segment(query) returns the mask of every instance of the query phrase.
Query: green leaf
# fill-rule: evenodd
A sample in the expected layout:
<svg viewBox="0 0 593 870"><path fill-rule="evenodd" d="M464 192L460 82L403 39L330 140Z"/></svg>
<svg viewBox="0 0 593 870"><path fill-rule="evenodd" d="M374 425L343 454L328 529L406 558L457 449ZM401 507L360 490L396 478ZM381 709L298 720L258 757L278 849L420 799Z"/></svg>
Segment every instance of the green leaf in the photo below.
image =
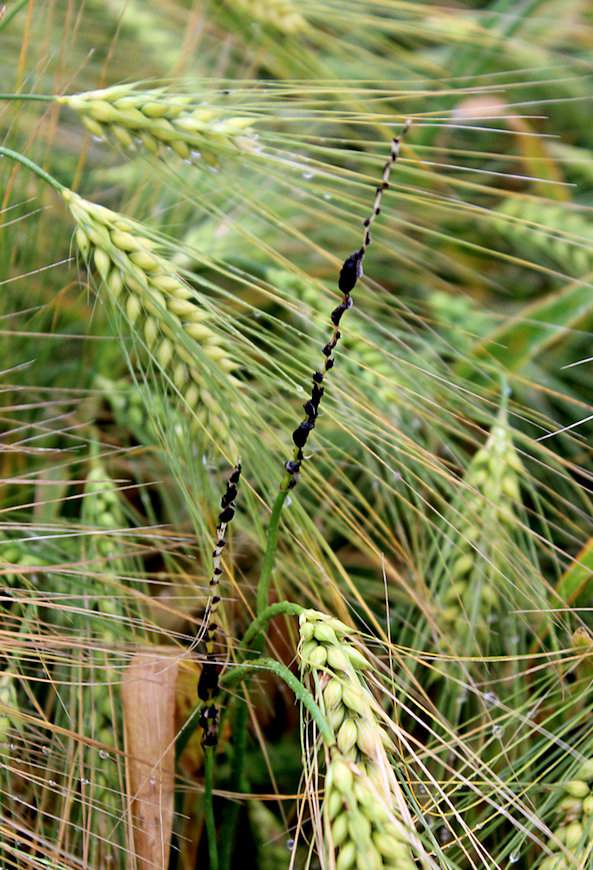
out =
<svg viewBox="0 0 593 870"><path fill-rule="evenodd" d="M523 368L563 335L565 331L593 313L593 293L589 281L573 282L561 290L548 295L542 299L530 304L492 333L488 337L477 342L469 352L470 359L495 361L503 364L506 370L512 372L519 371ZM457 374L469 379L475 370L467 357L457 365Z"/></svg>

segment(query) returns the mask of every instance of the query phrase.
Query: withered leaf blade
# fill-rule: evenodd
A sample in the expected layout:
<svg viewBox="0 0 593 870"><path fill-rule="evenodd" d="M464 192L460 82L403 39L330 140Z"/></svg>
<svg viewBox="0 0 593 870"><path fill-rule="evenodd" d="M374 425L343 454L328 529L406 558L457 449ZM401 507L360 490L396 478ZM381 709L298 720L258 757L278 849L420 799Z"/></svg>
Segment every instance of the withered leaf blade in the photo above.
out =
<svg viewBox="0 0 593 870"><path fill-rule="evenodd" d="M163 653L138 653L134 655L123 676L122 691L126 741L126 761L128 796L133 822L133 853L137 870L164 870L168 866L174 807L175 723L175 694L178 665L172 654Z"/></svg>

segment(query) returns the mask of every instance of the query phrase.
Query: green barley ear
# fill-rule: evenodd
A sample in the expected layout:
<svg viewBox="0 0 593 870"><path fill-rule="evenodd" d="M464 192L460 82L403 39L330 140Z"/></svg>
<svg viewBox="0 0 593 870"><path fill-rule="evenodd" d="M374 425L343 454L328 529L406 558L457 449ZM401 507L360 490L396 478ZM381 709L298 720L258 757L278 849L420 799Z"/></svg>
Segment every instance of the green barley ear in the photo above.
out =
<svg viewBox="0 0 593 870"><path fill-rule="evenodd" d="M593 848L593 758L585 761L576 772L575 777L564 782L561 787L563 795L557 806L557 822L546 845L550 853L536 866L541 870L568 870L572 867L584 867L588 865Z"/></svg>
<svg viewBox="0 0 593 870"><path fill-rule="evenodd" d="M83 523L91 532L84 537L85 556L90 562L92 571L91 588L85 591L85 607L97 615L94 621L101 638L101 644L109 648L125 638L125 626L128 620L126 605L116 587L121 582L121 576L131 565L122 555L115 533L127 526L118 489L100 460L93 455L85 484L81 511ZM99 811L99 827L108 825L122 809L121 787L117 765L109 750L118 747L118 735L121 731L119 692L120 675L107 656L100 667L89 672L88 684L84 684L85 699L82 706L89 719L86 732L104 746L93 759L94 769L94 800Z"/></svg>
<svg viewBox="0 0 593 870"><path fill-rule="evenodd" d="M158 253L157 245L147 235L141 226L108 209L89 202L69 190L62 190L63 195L77 224L75 236L78 248L88 263L95 266L109 299L124 316L133 331L141 336L144 347L168 381L183 399L189 411L195 413L214 400L204 385L207 380L201 361L216 368L229 382L237 383L231 373L235 367L219 336L210 326L211 315L199 304L195 293L181 278L169 261Z"/></svg>
<svg viewBox="0 0 593 870"><path fill-rule="evenodd" d="M590 252L593 239L593 223L587 210L567 209L565 204L543 202L539 199L524 197L509 197L495 214L496 228L522 258L529 258L535 263L549 263L569 275L580 276L593 270L593 257Z"/></svg>
<svg viewBox="0 0 593 870"><path fill-rule="evenodd" d="M142 385L123 379L115 381L98 374L93 383L93 388L100 392L110 407L117 425L131 433L140 443L154 445L159 439L159 428L155 421L166 419L170 430L183 431L183 416L178 407L168 404L162 394L157 390L151 390L149 382Z"/></svg>
<svg viewBox="0 0 593 870"><path fill-rule="evenodd" d="M289 870L291 862L291 854L285 842L286 834L280 822L262 800L250 800L248 804L248 811L251 828L256 843L257 865L261 870Z"/></svg>
<svg viewBox="0 0 593 870"><path fill-rule="evenodd" d="M386 750L392 748L390 739L382 724L381 711L368 685L364 672L371 670L371 664L347 636L353 632L337 619L314 610L307 610L300 617L300 640L298 654L303 674L310 675L320 706L335 734L335 743L325 746L327 765L323 811L324 840L329 864L341 870L359 867L411 870L416 867L414 856L424 854L403 794L393 773Z"/></svg>
<svg viewBox="0 0 593 870"><path fill-rule="evenodd" d="M196 107L191 96L169 94L163 89L140 90L136 85L122 85L68 96L57 97L57 102L67 106L78 114L89 131L95 136L116 142L128 149L137 144L156 156L163 157L169 148L185 160L199 161L201 157L209 165L218 165L222 154L246 153L253 149L253 138L249 136L253 122L252 117L228 117L218 109L202 106Z"/></svg>
<svg viewBox="0 0 593 870"><path fill-rule="evenodd" d="M455 542L446 558L447 564L446 583L441 593L442 618L468 654L481 653L492 648L491 622L502 613L509 600L509 590L505 584L504 575L509 566L502 556L507 550L506 546L518 522L517 508L520 502L520 482L524 469L513 444L505 409L503 408L484 445L474 456L466 472L463 483L463 499L454 520Z"/></svg>
<svg viewBox="0 0 593 870"><path fill-rule="evenodd" d="M299 4L293 0L227 0L227 5L241 14L253 20L269 26L287 35L292 35L305 32L310 26L307 21L299 10Z"/></svg>
<svg viewBox="0 0 593 870"><path fill-rule="evenodd" d="M18 702L16 690L14 682L14 675L8 671L5 671L0 674L0 742L6 742L12 728L20 728L20 723L18 719L14 714L14 711L18 710Z"/></svg>
<svg viewBox="0 0 593 870"><path fill-rule="evenodd" d="M82 503L81 517L84 525L92 531L85 543L88 556L101 565L101 575L109 579L115 579L122 569L122 563L117 542L110 533L122 528L125 524L116 485L99 459L92 457L91 466L86 478ZM121 613L121 608L113 594L113 587L109 584L104 584L99 580L95 580L93 585L97 595L96 600L89 596L89 605L108 618ZM114 642L116 638L113 631L106 624L101 627L101 637L108 643Z"/></svg>
<svg viewBox="0 0 593 870"><path fill-rule="evenodd" d="M8 572L3 577L4 582L10 586L18 582L19 567L23 568L37 566L43 564L43 560L29 553L21 543L16 541L5 540L0 542L0 567ZM14 570L7 570L10 568L14 568Z"/></svg>

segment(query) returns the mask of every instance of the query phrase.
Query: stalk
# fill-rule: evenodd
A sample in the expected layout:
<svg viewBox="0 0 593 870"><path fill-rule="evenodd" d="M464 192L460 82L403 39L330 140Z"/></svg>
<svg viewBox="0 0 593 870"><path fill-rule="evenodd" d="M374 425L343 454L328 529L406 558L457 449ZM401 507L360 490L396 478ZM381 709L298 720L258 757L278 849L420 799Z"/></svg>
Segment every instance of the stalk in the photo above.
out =
<svg viewBox="0 0 593 870"><path fill-rule="evenodd" d="M7 101L25 101L48 102L52 102L56 99L54 95L28 94L22 94L0 93L0 100Z"/></svg>
<svg viewBox="0 0 593 870"><path fill-rule="evenodd" d="M306 609L301 605L287 601L281 601L269 606L258 615L249 626L242 639L242 645L244 649L248 648L254 639L267 625L271 620L280 615L299 615Z"/></svg>
<svg viewBox="0 0 593 870"><path fill-rule="evenodd" d="M57 179L45 171L37 164L24 155L4 146L0 146L0 156L5 156L14 161L19 163L31 171L47 183L60 193L67 189Z"/></svg>
<svg viewBox="0 0 593 870"><path fill-rule="evenodd" d="M218 858L218 849L216 835L216 828L213 804L214 756L214 749L211 747L206 747L204 755L204 812L208 843L209 865L212 870L218 870L219 865Z"/></svg>
<svg viewBox="0 0 593 870"><path fill-rule="evenodd" d="M245 790L244 775L247 742L248 708L247 703L244 697L238 697L236 707L233 724L234 743L232 765L231 787L237 794ZM229 802L226 807L221 828L221 870L230 870L231 862L240 807L239 802Z"/></svg>
<svg viewBox="0 0 593 870"><path fill-rule="evenodd" d="M272 672L282 679L292 691L296 698L307 710L316 724L324 740L330 745L334 742L334 735L332 730L310 692L305 688L297 677L283 664L271 658L259 658L249 662L235 666L224 674L219 681L221 687L230 688L248 678L256 671L267 670Z"/></svg>

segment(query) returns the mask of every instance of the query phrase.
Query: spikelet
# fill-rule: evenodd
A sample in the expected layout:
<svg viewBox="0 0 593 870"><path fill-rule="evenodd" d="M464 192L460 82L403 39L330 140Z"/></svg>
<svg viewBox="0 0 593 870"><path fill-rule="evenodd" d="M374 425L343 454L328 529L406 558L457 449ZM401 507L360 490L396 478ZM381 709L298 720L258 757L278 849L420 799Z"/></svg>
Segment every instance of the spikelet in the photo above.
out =
<svg viewBox="0 0 593 870"><path fill-rule="evenodd" d="M249 18L270 26L286 34L292 34L301 33L309 27L308 23L299 10L298 3L293 0L227 0L228 5Z"/></svg>
<svg viewBox="0 0 593 870"><path fill-rule="evenodd" d="M5 742L9 735L12 727L19 727L19 721L14 715L14 711L18 709L18 703L14 679L14 675L8 671L0 672L0 743Z"/></svg>
<svg viewBox="0 0 593 870"><path fill-rule="evenodd" d="M516 507L520 500L520 477L523 467L515 449L503 409L485 444L474 456L464 478L463 498L459 514L455 516L456 543L450 555L447 578L448 582L441 599L441 617L450 627L455 637L462 645L469 644L469 651L484 651L489 645L491 637L490 623L496 612L503 609L509 590L500 588L501 581L496 570L498 554L517 522Z"/></svg>
<svg viewBox="0 0 593 870"><path fill-rule="evenodd" d="M579 276L593 270L593 257L591 250L593 239L593 218L590 211L578 211L556 203L550 203L519 197L513 197L508 199L498 211L498 215L494 213L497 229L513 247L519 256L537 263L541 262L552 265L571 275Z"/></svg>
<svg viewBox="0 0 593 870"><path fill-rule="evenodd" d="M58 102L78 113L87 129L97 137L113 140L128 148L138 144L154 155L163 157L168 147L183 159L203 159L210 165L217 166L223 153L246 153L253 148L253 140L249 135L253 122L249 117L227 117L218 109L195 105L191 96L169 94L161 89L139 90L132 85L121 85L57 98Z"/></svg>
<svg viewBox="0 0 593 870"><path fill-rule="evenodd" d="M0 568L8 572L2 576L3 581L10 586L17 582L18 571L19 567L23 568L36 566L43 564L43 560L27 551L21 542L6 539L0 542ZM14 571L8 570L9 566L14 567Z"/></svg>
<svg viewBox="0 0 593 870"><path fill-rule="evenodd" d="M562 783L563 796L557 807L557 822L553 830L553 836L548 840L547 847L552 854L547 856L537 865L540 870L569 870L569 868L589 866L587 862L593 847L593 758L585 761L576 773L575 777ZM570 858L565 854L569 852Z"/></svg>
<svg viewBox="0 0 593 870"><path fill-rule="evenodd" d="M337 870L353 868L394 868L408 870L415 868L414 853L421 849L402 793L397 783L387 756L386 747L390 749L390 740L381 723L379 707L365 680L364 673L371 664L345 636L352 631L339 620L309 609L300 616L299 658L303 672L313 675L320 705L336 736L335 745L327 747L328 761L323 811L324 833L330 867L334 856Z"/></svg>
<svg viewBox="0 0 593 870"><path fill-rule="evenodd" d="M162 395L158 391L150 392L148 399L146 393L148 385L141 387L137 384L122 378L115 381L99 374L94 380L94 388L100 392L111 406L117 425L126 429L142 444L154 444L159 436L156 420L167 421L168 431L175 431L182 435L185 430L183 417L179 409L173 406L168 406Z"/></svg>
<svg viewBox="0 0 593 870"><path fill-rule="evenodd" d="M190 410L197 410L200 402L212 405L213 399L204 386L206 378L199 358L204 356L225 375L229 382L237 383L230 373L236 367L223 347L220 337L209 326L210 314L197 304L194 293L182 280L169 261L157 253L156 244L144 234L142 227L110 210L87 201L66 189L63 194L77 224L76 241L82 254L89 263L93 263L111 300L123 314L161 370L183 398Z"/></svg>

